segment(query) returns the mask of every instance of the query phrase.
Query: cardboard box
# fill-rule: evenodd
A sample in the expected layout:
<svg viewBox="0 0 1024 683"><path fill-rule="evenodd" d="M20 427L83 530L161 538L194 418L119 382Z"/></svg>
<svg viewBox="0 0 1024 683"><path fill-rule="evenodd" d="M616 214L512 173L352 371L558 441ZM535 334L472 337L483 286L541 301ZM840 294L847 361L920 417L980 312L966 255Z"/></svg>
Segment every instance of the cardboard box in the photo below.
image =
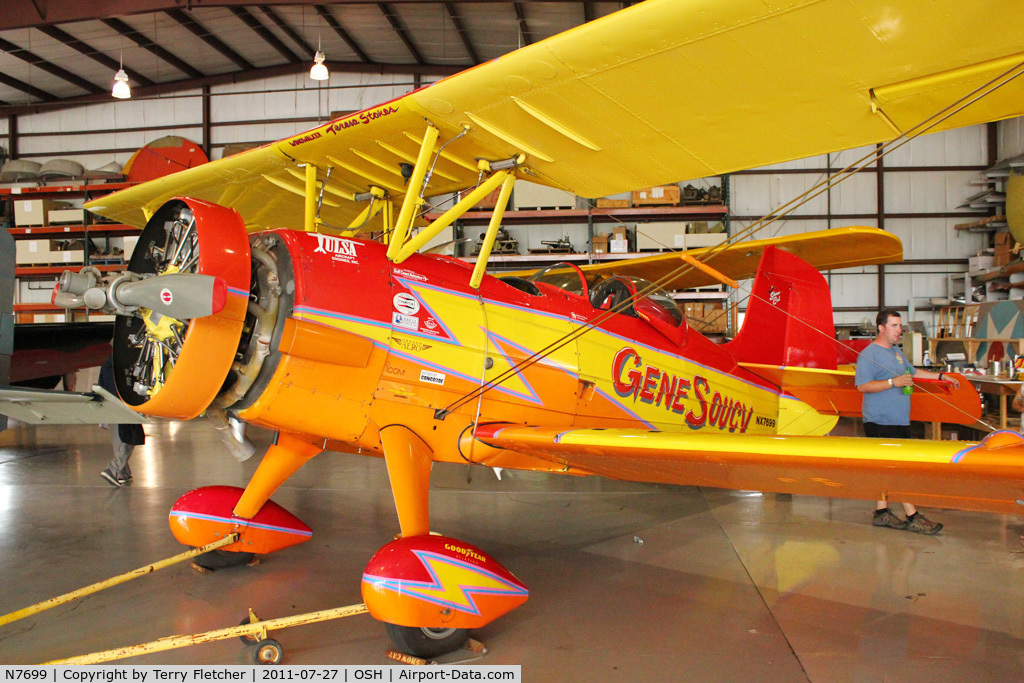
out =
<svg viewBox="0 0 1024 683"><path fill-rule="evenodd" d="M592 253L608 253L610 235L594 235L592 238Z"/></svg>
<svg viewBox="0 0 1024 683"><path fill-rule="evenodd" d="M514 210L568 209L575 209L576 196L560 189L525 181L519 181L514 185L512 204Z"/></svg>
<svg viewBox="0 0 1024 683"><path fill-rule="evenodd" d="M16 240L16 265L42 265L51 263L50 240Z"/></svg>
<svg viewBox="0 0 1024 683"><path fill-rule="evenodd" d="M682 249L686 248L685 235L687 223L675 221L666 221L664 222L654 222L638 223L636 229L636 243L638 251L653 250L663 250Z"/></svg>
<svg viewBox="0 0 1024 683"><path fill-rule="evenodd" d="M84 223L84 209L78 208L72 208L68 209L53 209L48 212L48 219L50 224L76 224L80 225Z"/></svg>
<svg viewBox="0 0 1024 683"><path fill-rule="evenodd" d="M22 227L47 225L48 215L51 210L67 208L68 203L44 199L24 200L15 201L15 222L17 226Z"/></svg>
<svg viewBox="0 0 1024 683"><path fill-rule="evenodd" d="M628 230L627 226L615 226L611 232L612 238L628 239Z"/></svg>
<svg viewBox="0 0 1024 683"><path fill-rule="evenodd" d="M596 208L630 208L630 199L612 199L600 198L596 200Z"/></svg>
<svg viewBox="0 0 1024 683"><path fill-rule="evenodd" d="M632 202L633 206L655 205L678 205L680 200L680 188L676 185L668 185L664 186L657 186L641 190L632 191Z"/></svg>
<svg viewBox="0 0 1024 683"><path fill-rule="evenodd" d="M993 263L995 267L998 267L1006 265L1011 261L1011 246L1005 243L1001 244L996 243L994 250L994 258Z"/></svg>
<svg viewBox="0 0 1024 683"><path fill-rule="evenodd" d="M68 264L84 264L84 247L81 240L50 240L50 253L51 263Z"/></svg>
<svg viewBox="0 0 1024 683"><path fill-rule="evenodd" d="M702 332L711 333L725 333L727 330L728 312L724 310L709 310L705 309L703 320Z"/></svg>
<svg viewBox="0 0 1024 683"><path fill-rule="evenodd" d="M628 253L628 240L626 239L618 238L609 240L609 253Z"/></svg>
<svg viewBox="0 0 1024 683"><path fill-rule="evenodd" d="M994 264L994 256L987 254L980 254L980 255L969 257L969 271L972 272L984 270L992 268Z"/></svg>
<svg viewBox="0 0 1024 683"><path fill-rule="evenodd" d="M714 246L725 241L728 236L724 233L688 234L685 235L685 248L689 249Z"/></svg>
<svg viewBox="0 0 1024 683"><path fill-rule="evenodd" d="M139 240L139 236L125 236L123 239L123 257L126 263L129 261Z"/></svg>

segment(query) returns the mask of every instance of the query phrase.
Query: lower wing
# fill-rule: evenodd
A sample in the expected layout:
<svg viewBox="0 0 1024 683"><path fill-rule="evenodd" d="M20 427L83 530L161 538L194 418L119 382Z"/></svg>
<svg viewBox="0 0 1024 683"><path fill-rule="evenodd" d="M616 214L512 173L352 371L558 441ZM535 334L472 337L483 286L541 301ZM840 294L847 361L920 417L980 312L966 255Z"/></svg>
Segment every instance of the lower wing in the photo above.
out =
<svg viewBox="0 0 1024 683"><path fill-rule="evenodd" d="M981 443L844 437L754 436L749 435L655 432L637 429L586 429L563 431L505 424L479 426L475 437L487 446L526 454L597 475L624 480L859 499L907 501L922 505L1013 514L1024 512L1024 438L1015 432L1001 431L989 435Z"/></svg>
<svg viewBox="0 0 1024 683"><path fill-rule="evenodd" d="M0 387L0 413L28 424L109 424L150 423L149 419L127 406L116 396L98 386L94 386L92 393L82 393L40 390L12 387Z"/></svg>

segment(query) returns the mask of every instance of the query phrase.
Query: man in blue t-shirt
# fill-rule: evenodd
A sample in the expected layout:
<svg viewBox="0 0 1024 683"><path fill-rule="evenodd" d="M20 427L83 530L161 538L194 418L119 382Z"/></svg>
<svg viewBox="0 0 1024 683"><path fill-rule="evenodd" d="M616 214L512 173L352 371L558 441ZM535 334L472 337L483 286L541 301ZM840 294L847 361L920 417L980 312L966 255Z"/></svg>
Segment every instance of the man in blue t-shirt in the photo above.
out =
<svg viewBox="0 0 1024 683"><path fill-rule="evenodd" d="M859 354L856 365L855 383L858 390L863 393L863 423L865 436L875 438L911 438L910 427L911 395L904 392L904 387L912 387L914 378L947 380L958 390L959 382L955 377L915 368L908 361L898 345L902 334L901 316L896 310L888 309L880 312L876 318L878 336ZM873 525L906 530L932 535L939 532L943 525L926 519L911 503L903 502L906 520L900 518L889 509L887 500L879 500L873 518Z"/></svg>

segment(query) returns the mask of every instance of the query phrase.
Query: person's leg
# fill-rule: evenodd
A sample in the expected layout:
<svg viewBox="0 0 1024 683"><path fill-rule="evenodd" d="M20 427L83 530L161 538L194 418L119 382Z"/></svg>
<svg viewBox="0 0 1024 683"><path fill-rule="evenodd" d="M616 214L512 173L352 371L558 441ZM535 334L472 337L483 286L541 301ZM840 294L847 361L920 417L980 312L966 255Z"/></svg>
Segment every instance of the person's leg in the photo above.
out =
<svg viewBox="0 0 1024 683"><path fill-rule="evenodd" d="M134 446L124 443L120 438L118 425L112 424L110 428L113 450L113 457L105 469L101 472L101 476L109 482L117 486L123 486L131 483L132 477L128 462L133 450Z"/></svg>
<svg viewBox="0 0 1024 683"><path fill-rule="evenodd" d="M901 519L889 509L888 500L876 500L876 508L872 520L872 525L900 530L906 529L908 524L905 520ZM870 438L904 438L904 431L900 426L884 425L868 422L864 422L863 426L866 436ZM909 432L909 426L905 429Z"/></svg>

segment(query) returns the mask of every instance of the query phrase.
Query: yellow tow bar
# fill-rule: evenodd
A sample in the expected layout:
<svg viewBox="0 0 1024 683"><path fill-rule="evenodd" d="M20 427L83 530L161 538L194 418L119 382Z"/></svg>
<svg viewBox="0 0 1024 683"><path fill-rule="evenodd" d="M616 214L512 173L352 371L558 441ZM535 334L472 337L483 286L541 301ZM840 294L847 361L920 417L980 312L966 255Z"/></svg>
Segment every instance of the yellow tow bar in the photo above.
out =
<svg viewBox="0 0 1024 683"><path fill-rule="evenodd" d="M82 588L47 600L0 617L0 626L4 625L86 596L139 577L235 542L240 536L236 533L232 533L217 541L182 553L166 559Z"/></svg>
<svg viewBox="0 0 1024 683"><path fill-rule="evenodd" d="M94 664L230 638L239 637L246 642L256 642L253 658L256 664L277 664L283 659L283 648L279 642L267 637L269 630L309 624L366 613L369 609L363 604L353 605L264 621L260 621L250 608L249 616L241 625L190 635L173 635L151 642L46 662L45 664Z"/></svg>

